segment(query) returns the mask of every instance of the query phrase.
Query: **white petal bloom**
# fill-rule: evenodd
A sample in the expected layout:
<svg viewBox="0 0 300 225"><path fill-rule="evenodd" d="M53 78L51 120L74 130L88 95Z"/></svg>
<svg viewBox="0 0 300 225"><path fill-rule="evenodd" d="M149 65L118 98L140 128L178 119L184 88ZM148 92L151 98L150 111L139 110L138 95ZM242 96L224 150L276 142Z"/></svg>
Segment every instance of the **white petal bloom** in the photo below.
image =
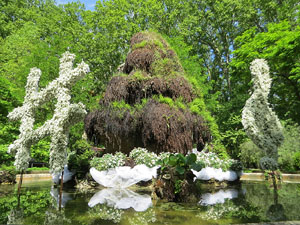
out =
<svg viewBox="0 0 300 225"><path fill-rule="evenodd" d="M37 68L33 68L31 69L27 79L26 90L23 106L14 109L8 116L10 120L21 120L20 131L19 137L14 143L9 146L9 152L12 153L17 152L15 158L16 158L15 163L16 168L21 171L27 169L30 158L30 146L36 143L47 135L51 135L50 156L50 165L52 173L57 173L62 171L67 159L67 154L66 150L68 142L69 127L82 119L86 113L85 107L82 103L74 104L70 103L71 98L70 89L75 83L89 72L89 66L82 61L76 68L73 68L73 62L75 58L75 55L68 52L65 52L60 60L60 66L59 77L48 84L48 86L39 91L39 80L42 72ZM53 118L45 122L44 125L34 130L35 114L36 108L54 98L58 101L56 102Z"/></svg>
<svg viewBox="0 0 300 225"><path fill-rule="evenodd" d="M278 155L277 150L283 140L282 127L278 118L272 110L269 105L268 100L268 96L270 91L271 83L271 79L269 73L269 68L266 61L263 59L255 59L251 64L250 68L252 76L253 88L253 92L250 98L247 100L242 113L242 123L247 134L258 147L267 153L267 155L277 161Z"/></svg>

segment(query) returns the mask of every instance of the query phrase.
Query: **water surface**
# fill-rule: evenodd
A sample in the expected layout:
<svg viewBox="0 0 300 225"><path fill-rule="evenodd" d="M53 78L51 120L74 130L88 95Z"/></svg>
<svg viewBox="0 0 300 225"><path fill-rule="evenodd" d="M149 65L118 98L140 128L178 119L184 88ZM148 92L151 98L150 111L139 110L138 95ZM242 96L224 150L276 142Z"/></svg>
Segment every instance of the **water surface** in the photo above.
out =
<svg viewBox="0 0 300 225"><path fill-rule="evenodd" d="M58 205L59 200L58 195L58 189L53 187L51 182L36 182L32 183L27 183L23 185L19 203L16 193L17 185L0 185L0 224L64 224L81 225L122 224L126 225L141 224L180 224L184 225L199 224L228 224L257 222L280 221L300 221L300 184L280 184L277 194L268 182L243 182L239 185L225 189L202 193L197 203L184 204L168 203L160 201L152 201L150 195L146 193L137 193L132 191L112 190L94 190L86 193L82 193L72 188L64 188L62 203L62 208L60 211Z"/></svg>

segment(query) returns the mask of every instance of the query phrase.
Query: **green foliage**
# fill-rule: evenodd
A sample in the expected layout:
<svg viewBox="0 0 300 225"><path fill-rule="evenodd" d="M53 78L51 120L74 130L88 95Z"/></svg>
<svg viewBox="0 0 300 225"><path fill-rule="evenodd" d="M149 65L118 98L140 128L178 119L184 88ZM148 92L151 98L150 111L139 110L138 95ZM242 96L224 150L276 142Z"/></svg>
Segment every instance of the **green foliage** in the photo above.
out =
<svg viewBox="0 0 300 225"><path fill-rule="evenodd" d="M272 158L270 158L266 156L265 156L261 158L260 161L260 168L264 170L269 170L274 171L278 169L278 163Z"/></svg>
<svg viewBox="0 0 300 225"><path fill-rule="evenodd" d="M176 110L181 109L186 109L186 106L184 102L182 97L177 98L175 101L172 98L163 96L164 95L158 95L160 96L155 95L154 97L153 95L153 99L159 102L160 103L166 104L171 107L169 108L178 109Z"/></svg>
<svg viewBox="0 0 300 225"><path fill-rule="evenodd" d="M126 101L122 100L120 101L116 101L112 102L112 106L117 109L120 110L130 110L131 108L132 107L128 104L124 102Z"/></svg>
<svg viewBox="0 0 300 225"><path fill-rule="evenodd" d="M241 144L240 147L240 157L239 157L241 161L246 168L259 168L259 161L264 155L263 151L260 150L251 140L247 140L247 141Z"/></svg>
<svg viewBox="0 0 300 225"><path fill-rule="evenodd" d="M29 168L26 170L27 172L32 171L49 171L49 168L47 167L33 167Z"/></svg>
<svg viewBox="0 0 300 225"><path fill-rule="evenodd" d="M10 154L7 153L8 147L8 145L0 145L0 166L3 165L11 165L13 164L14 156Z"/></svg>
<svg viewBox="0 0 300 225"><path fill-rule="evenodd" d="M273 80L270 98L271 105L273 105L276 112L279 115L280 119L291 119L295 122L300 123L299 117L300 97L300 85L299 81L300 77L299 68L299 53L300 27L292 25L292 22L287 21L283 21L279 23L271 23L267 25L267 31L261 33L257 28L252 28L248 30L242 35L236 38L237 48L234 53L235 57L231 64L234 72L233 75L233 82L237 82L239 86L245 88L249 85L250 77L249 66L250 62L256 58L263 58L267 60L270 68L270 74Z"/></svg>
<svg viewBox="0 0 300 225"><path fill-rule="evenodd" d="M60 6L55 5L54 1L8 1L0 1L0 94L0 144L11 144L18 134L18 124L6 122L6 114L19 104L24 96L24 87L30 67L39 67L43 72L41 86L43 87L57 75L58 56L67 50L81 57L78 62L82 59L90 65L91 73L73 87L72 94L75 102L82 101L89 110L97 107L100 96L110 78L120 64L124 62L125 56L129 49L128 41L134 33L144 30L155 30L163 34L177 54L189 80L195 88L198 96L204 99L206 109L203 109L203 104L198 101L199 109L192 107L195 113L201 113L209 122L214 138L214 148L226 157L224 144L230 156L235 158L239 156L238 146L245 141L240 125L234 118L239 116L244 103L248 97L247 91L250 85L249 62L258 57L265 57L269 62L274 80L271 96L271 102L281 119L291 118L299 124L299 59L299 1L295 0L279 2L275 0L265 1L259 0L251 2L243 1L215 1L211 0L199 1L145 1L141 0L129 1L118 0L98 1L94 11L85 11L81 3L72 3ZM71 132L69 148L73 151L72 147L80 137L84 128L76 125ZM38 123L51 114L52 106L43 106L45 117L40 117ZM163 50L162 43L151 43ZM134 47L141 47L148 43L144 42ZM207 112L215 119L211 121Z"/></svg>
<svg viewBox="0 0 300 225"><path fill-rule="evenodd" d="M82 140L77 140L73 146L73 151L69 153L68 158L68 168L71 170L75 170L76 172L76 176L79 178L83 178L89 170L90 160L94 157L95 153L91 148L91 146L85 140L81 139Z"/></svg>
<svg viewBox="0 0 300 225"><path fill-rule="evenodd" d="M187 172L188 172L192 169L198 171L200 171L203 167L203 163L199 162L196 162L197 158L195 154L193 153L190 154L186 156L180 153L178 154L172 154L168 156L170 157L166 157L157 161L157 164L161 166L161 171L163 172L167 171L170 173L171 171L179 176L187 177L186 176Z"/></svg>
<svg viewBox="0 0 300 225"><path fill-rule="evenodd" d="M288 171L293 172L296 168L295 162L293 156L298 152L300 152L300 126L296 124L291 121L284 121L283 123L284 127L283 132L284 136L284 140L283 144L279 147L278 152L279 157L278 161L280 169L283 171Z"/></svg>
<svg viewBox="0 0 300 225"><path fill-rule="evenodd" d="M20 199L20 208L22 208L24 217L33 216L34 216L38 218L42 216L44 216L44 212L49 206L52 200L49 190L42 190L38 192L34 191L27 191L21 194ZM18 208L18 198L17 194L12 194L5 196L1 196L0 201L0 212L1 210L0 219L0 223L6 224L7 217L11 212L13 210Z"/></svg>
<svg viewBox="0 0 300 225"><path fill-rule="evenodd" d="M50 138L47 138L40 141L31 148L31 155L32 159L33 159L37 162L41 162L48 163L49 161L49 156L50 142Z"/></svg>
<svg viewBox="0 0 300 225"><path fill-rule="evenodd" d="M300 167L300 152L296 152L293 156L294 164L295 166L299 171Z"/></svg>

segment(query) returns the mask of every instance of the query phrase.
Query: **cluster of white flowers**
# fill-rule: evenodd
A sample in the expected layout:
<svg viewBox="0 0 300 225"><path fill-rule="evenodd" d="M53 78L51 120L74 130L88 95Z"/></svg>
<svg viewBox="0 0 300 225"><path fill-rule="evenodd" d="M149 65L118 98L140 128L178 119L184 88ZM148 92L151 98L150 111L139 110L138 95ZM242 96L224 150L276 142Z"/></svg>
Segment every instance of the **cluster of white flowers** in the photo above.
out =
<svg viewBox="0 0 300 225"><path fill-rule="evenodd" d="M116 152L114 155L109 153L105 154L101 157L99 158L97 157L93 158L90 164L91 166L95 168L99 171L107 170L111 168L115 168L117 167L124 166L126 158L126 155L120 152Z"/></svg>
<svg viewBox="0 0 300 225"><path fill-rule="evenodd" d="M224 172L227 171L233 167L233 165L237 164L238 162L238 161L231 159L220 159L216 153L210 152L207 153L203 152L199 152L195 153L197 157L197 162L204 164L204 167L210 167L218 169L221 168Z"/></svg>
<svg viewBox="0 0 300 225"><path fill-rule="evenodd" d="M195 152L197 158L196 162L204 165L204 167L210 167L218 169L221 168L225 172L229 170L241 171L242 167L237 160L229 159L220 159L216 153L210 152L206 153L204 152ZM135 163L137 165L143 164L150 168L156 166L159 160L163 160L169 157L174 153L167 152L163 152L158 155L152 152L150 152L144 148L139 147L134 149L130 152L129 156ZM95 157L91 162L91 166L95 168L99 171L101 171L125 165L126 156L120 152L116 152L115 155L108 153L99 158Z"/></svg>
<svg viewBox="0 0 300 225"><path fill-rule="evenodd" d="M268 95L270 91L271 83L271 79L269 75L269 68L266 61L263 59L255 59L251 64L250 70L251 70L253 86L253 92L250 98L247 100L242 113L242 123L247 134L257 146L265 152L269 158L273 158L277 163L278 155L277 150L283 140L282 127L279 120L276 115L272 110L269 105L268 100Z"/></svg>
<svg viewBox="0 0 300 225"><path fill-rule="evenodd" d="M27 169L30 158L30 147L46 136L51 135L50 156L50 167L52 173L58 173L62 171L66 163L67 157L66 146L67 148L69 130L70 126L82 120L86 112L83 103L73 104L70 103L71 96L70 89L75 83L89 72L89 66L83 62L79 63L76 68L73 68L73 62L75 58L75 55L68 52L65 52L60 60L60 68L59 77L51 82L47 87L39 91L39 80L42 72L36 68L32 68L27 79L26 90L26 95L24 101L23 106L14 109L8 116L10 120L21 120L20 133L19 138L12 144L8 148L9 153L16 153L15 165L17 170L22 171ZM44 125L34 130L33 128L35 120L35 111L43 104L54 98L57 100L53 117L44 123Z"/></svg>
<svg viewBox="0 0 300 225"><path fill-rule="evenodd" d="M159 158L155 153L151 152L150 153L147 149L138 147L139 148L134 148L130 153L129 157L130 157L136 162L134 163L138 165L140 164L144 164L149 167L151 168L155 166L157 161Z"/></svg>

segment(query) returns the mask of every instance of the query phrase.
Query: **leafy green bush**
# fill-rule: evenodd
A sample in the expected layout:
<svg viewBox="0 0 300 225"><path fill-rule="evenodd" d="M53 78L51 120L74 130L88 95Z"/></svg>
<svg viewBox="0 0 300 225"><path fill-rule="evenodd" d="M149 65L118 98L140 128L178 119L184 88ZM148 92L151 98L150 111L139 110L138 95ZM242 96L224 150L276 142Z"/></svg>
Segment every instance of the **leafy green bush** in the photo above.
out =
<svg viewBox="0 0 300 225"><path fill-rule="evenodd" d="M300 152L296 152L293 156L294 162L294 166L295 164L296 169L300 169Z"/></svg>
<svg viewBox="0 0 300 225"><path fill-rule="evenodd" d="M31 155L32 159L33 159L37 162L42 162L47 163L49 162L50 150L49 152L50 146L50 142L49 138L47 138L40 141L36 144L32 146L31 151Z"/></svg>
<svg viewBox="0 0 300 225"><path fill-rule="evenodd" d="M261 158L260 161L260 165L261 169L265 170L269 170L274 171L278 169L278 163L272 158L270 158L266 156L265 156Z"/></svg>
<svg viewBox="0 0 300 225"><path fill-rule="evenodd" d="M192 153L188 155L184 156L184 155L180 153L178 154L172 154L162 160L157 160L157 164L161 166L161 170L163 173L166 169L169 172L174 171L172 172L179 175L183 175L185 174L192 169L198 171L199 171L205 166L203 162L199 161L197 161L197 157L196 154Z"/></svg>
<svg viewBox="0 0 300 225"><path fill-rule="evenodd" d="M243 164L246 168L259 168L259 163L260 159L264 156L263 150L262 152L251 140L248 140L240 145L240 159Z"/></svg>
<svg viewBox="0 0 300 225"><path fill-rule="evenodd" d="M11 165L13 164L14 156L12 155L7 153L8 147L8 145L4 144L5 145L0 145L0 167L3 163L3 165Z"/></svg>
<svg viewBox="0 0 300 225"><path fill-rule="evenodd" d="M283 144L279 147L278 152L279 158L278 160L279 166L282 171L291 172L295 170L295 164L294 157L293 157L295 153L300 152L300 126L289 121L283 121L284 128L283 132L284 134L284 140Z"/></svg>
<svg viewBox="0 0 300 225"><path fill-rule="evenodd" d="M70 154L69 152L68 161L68 167L70 170L74 170L76 171L76 175L78 178L82 178L89 171L90 161L93 157L94 157L95 153L91 148L91 146L85 140L81 139L77 140L73 146L73 150Z"/></svg>

